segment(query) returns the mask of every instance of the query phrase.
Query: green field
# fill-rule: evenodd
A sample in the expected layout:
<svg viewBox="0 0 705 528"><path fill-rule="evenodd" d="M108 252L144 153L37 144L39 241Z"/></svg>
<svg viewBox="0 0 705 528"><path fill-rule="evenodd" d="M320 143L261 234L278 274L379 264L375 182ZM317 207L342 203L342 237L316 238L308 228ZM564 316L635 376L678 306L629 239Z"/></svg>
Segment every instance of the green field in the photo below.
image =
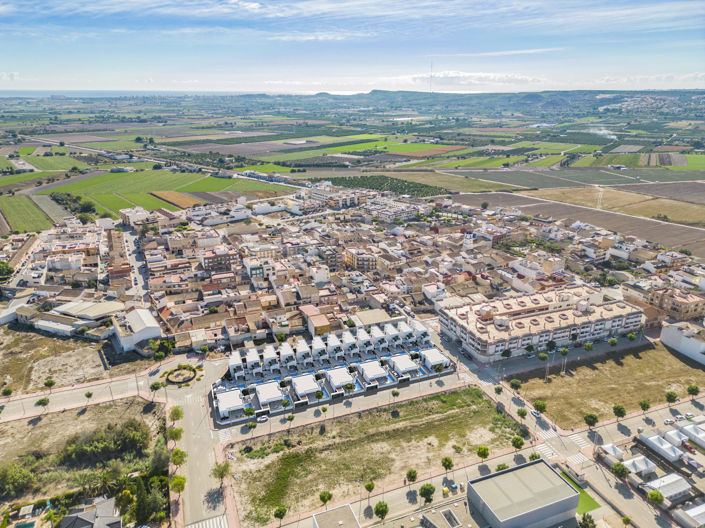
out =
<svg viewBox="0 0 705 528"><path fill-rule="evenodd" d="M90 148L105 150L113 150L117 151L122 150L140 150L144 148L142 144L134 141L135 136L131 136L131 139L129 138L116 139L111 141L106 141L87 143L80 145Z"/></svg>
<svg viewBox="0 0 705 528"><path fill-rule="evenodd" d="M39 231L51 228L53 224L45 214L26 196L21 195L19 196L0 196L0 209L13 230L24 232L27 231Z"/></svg>
<svg viewBox="0 0 705 528"><path fill-rule="evenodd" d="M147 193L128 193L123 195L126 199L150 211L161 208L171 211L177 211L179 208L152 195Z"/></svg>
<svg viewBox="0 0 705 528"><path fill-rule="evenodd" d="M0 156L0 170L7 169L15 169L15 166L10 162L8 158L4 156Z"/></svg>
<svg viewBox="0 0 705 528"><path fill-rule="evenodd" d="M136 169L151 169L155 164L152 162L148 162L125 162L117 163L119 162L112 163L100 164L96 166L97 169L104 170L109 170L115 167L132 167Z"/></svg>
<svg viewBox="0 0 705 528"><path fill-rule="evenodd" d="M529 162L529 165L534 166L543 166L541 167L551 166L558 163L566 157L562 155L551 155L538 160L534 160L536 161Z"/></svg>
<svg viewBox="0 0 705 528"><path fill-rule="evenodd" d="M247 166L235 169L239 172L243 172L249 170L261 172L266 173L272 172L287 173L291 172L291 168L269 163L271 164L253 165Z"/></svg>
<svg viewBox="0 0 705 528"><path fill-rule="evenodd" d="M67 147L63 146L52 146L51 148L51 152L54 154L61 153L65 154L69 151L67 151Z"/></svg>
<svg viewBox="0 0 705 528"><path fill-rule="evenodd" d="M378 150L381 152L396 153L401 154L412 152L448 147L449 145L417 143L401 143L389 141L370 141L370 142L308 150L296 152L285 152L263 156L251 155L255 158L264 161L274 162L281 161L290 161L311 158L320 156L324 154L337 153L347 153L364 150Z"/></svg>
<svg viewBox="0 0 705 528"><path fill-rule="evenodd" d="M94 199L94 195L79 195L88 201L90 201L94 205L97 215L100 216L107 215L114 219L118 218L117 214L105 207ZM134 205L130 203L129 207L134 207Z"/></svg>
<svg viewBox="0 0 705 528"><path fill-rule="evenodd" d="M68 170L74 167L81 169L87 167L87 164L83 162L67 156L25 156L22 158L38 169L43 171L62 170Z"/></svg>
<svg viewBox="0 0 705 528"><path fill-rule="evenodd" d="M97 202L106 208L116 213L118 213L120 209L133 208L135 204L116 194L110 193L104 193L100 194L91 194L86 196L94 202Z"/></svg>
<svg viewBox="0 0 705 528"><path fill-rule="evenodd" d="M558 143L539 141L534 142L530 141L522 141L509 145L514 148L534 148L534 153L553 154L559 154L565 152L590 153L600 149L602 147L595 145L584 145L568 143Z"/></svg>
<svg viewBox="0 0 705 528"><path fill-rule="evenodd" d="M38 179L43 179L51 177L59 179L63 178L62 173L50 171L52 172L32 172L10 175L0 176L0 187L18 184L26 181Z"/></svg>
<svg viewBox="0 0 705 528"><path fill-rule="evenodd" d="M640 166L640 154L609 154L598 157L590 156L584 156L572 165L576 167L604 167L610 165L623 165L632 168L636 168Z"/></svg>
<svg viewBox="0 0 705 528"><path fill-rule="evenodd" d="M477 147L467 147L469 148L465 148L446 153L441 155L441 157L445 158L446 157L456 156L460 156L468 154L482 150L481 148Z"/></svg>
<svg viewBox="0 0 705 528"><path fill-rule="evenodd" d="M21 156L30 155L35 151L37 147L35 146L23 146L18 149L18 154Z"/></svg>
<svg viewBox="0 0 705 528"><path fill-rule="evenodd" d="M503 166L505 163L512 164L524 159L524 156L515 156L503 157L482 157L470 158L448 162L434 166L436 168L474 167L479 168L495 168Z"/></svg>
<svg viewBox="0 0 705 528"><path fill-rule="evenodd" d="M672 170L705 170L705 155L690 154L686 154L687 166L669 166L668 168Z"/></svg>
<svg viewBox="0 0 705 528"><path fill-rule="evenodd" d="M596 509L600 507L600 504L595 499L576 483L565 473L561 471L561 474L580 495L579 501L576 514L581 515Z"/></svg>

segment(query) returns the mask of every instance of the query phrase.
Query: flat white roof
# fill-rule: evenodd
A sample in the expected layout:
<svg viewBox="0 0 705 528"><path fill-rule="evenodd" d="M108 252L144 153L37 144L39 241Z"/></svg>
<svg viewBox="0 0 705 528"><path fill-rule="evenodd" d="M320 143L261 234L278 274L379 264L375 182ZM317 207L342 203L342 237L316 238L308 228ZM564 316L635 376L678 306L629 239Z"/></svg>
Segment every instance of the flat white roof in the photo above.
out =
<svg viewBox="0 0 705 528"><path fill-rule="evenodd" d="M411 358L408 354L398 354L400 355L391 356L389 360L392 364L397 372L405 373L413 371L418 370L418 366Z"/></svg>
<svg viewBox="0 0 705 528"><path fill-rule="evenodd" d="M297 395L301 396L314 393L321 389L317 383L313 374L306 374L301 376L293 377L291 381L292 382L292 386Z"/></svg>
<svg viewBox="0 0 705 528"><path fill-rule="evenodd" d="M387 323L384 327L385 334L390 335L388 336L398 335L398 331L391 323Z"/></svg>
<svg viewBox="0 0 705 528"><path fill-rule="evenodd" d="M638 474L644 472L648 473L656 469L656 464L644 456L642 455L623 462L623 463L630 471L630 472Z"/></svg>
<svg viewBox="0 0 705 528"><path fill-rule="evenodd" d="M370 334L371 336L374 340L378 340L384 338L384 334L380 329L378 326L372 326L370 330Z"/></svg>
<svg viewBox="0 0 705 528"><path fill-rule="evenodd" d="M278 382L274 381L266 383L257 386L255 390L259 401L262 404L268 404L273 402L280 401L283 397Z"/></svg>
<svg viewBox="0 0 705 528"><path fill-rule="evenodd" d="M357 338L359 341L368 340L370 339L370 336L364 328L360 328L357 332Z"/></svg>
<svg viewBox="0 0 705 528"><path fill-rule="evenodd" d="M277 357L276 352L272 344L269 345L265 346L263 350L263 358L264 360L271 359L276 359Z"/></svg>
<svg viewBox="0 0 705 528"><path fill-rule="evenodd" d="M297 355L303 354L309 352L310 352L310 348L306 341L303 339L299 339L296 344L296 351Z"/></svg>
<svg viewBox="0 0 705 528"><path fill-rule="evenodd" d="M320 336L315 336L313 339L312 344L312 348L315 349L324 349L326 348L325 344Z"/></svg>
<svg viewBox="0 0 705 528"><path fill-rule="evenodd" d="M259 362L260 359L257 351L255 348L251 348L247 350L246 357L246 362L249 364L255 362Z"/></svg>
<svg viewBox="0 0 705 528"><path fill-rule="evenodd" d="M342 340L344 344L355 343L356 341L351 332L349 331L344 331L342 335Z"/></svg>
<svg viewBox="0 0 705 528"><path fill-rule="evenodd" d="M240 390L231 390L223 392L216 393L216 398L218 410L228 412L226 411L241 409L245 406Z"/></svg>
<svg viewBox="0 0 705 528"><path fill-rule="evenodd" d="M327 377L332 386L337 389L342 387L348 384L352 384L354 381L347 367L341 367L339 368L331 369L326 372Z"/></svg>
<svg viewBox="0 0 705 528"><path fill-rule="evenodd" d="M279 348L279 350L280 358L284 358L288 356L293 356L294 354L293 350L291 346L288 342L284 342Z"/></svg>
<svg viewBox="0 0 705 528"><path fill-rule="evenodd" d="M398 330L402 333L406 334L408 333L412 333L412 330L406 322L402 321L398 323Z"/></svg>
<svg viewBox="0 0 705 528"><path fill-rule="evenodd" d="M449 363L449 359L435 347L427 350L421 351L421 355L425 360L427 362L434 366L438 364L442 364L444 365Z"/></svg>
<svg viewBox="0 0 705 528"><path fill-rule="evenodd" d="M380 364L378 360L371 360L366 362L358 364L358 368L364 375L367 379L386 378L387 374Z"/></svg>
<svg viewBox="0 0 705 528"><path fill-rule="evenodd" d="M327 337L327 345L330 346L337 346L341 345L341 343L338 337L334 334L329 334Z"/></svg>
<svg viewBox="0 0 705 528"><path fill-rule="evenodd" d="M684 512L700 525L705 524L705 503L704 503L684 511Z"/></svg>

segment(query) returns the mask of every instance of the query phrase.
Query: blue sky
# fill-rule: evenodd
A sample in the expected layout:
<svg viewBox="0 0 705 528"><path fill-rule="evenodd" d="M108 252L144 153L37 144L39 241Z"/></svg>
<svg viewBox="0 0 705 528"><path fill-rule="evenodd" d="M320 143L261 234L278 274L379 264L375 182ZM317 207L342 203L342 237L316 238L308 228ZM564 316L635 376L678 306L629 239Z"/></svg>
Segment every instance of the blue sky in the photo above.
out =
<svg viewBox="0 0 705 528"><path fill-rule="evenodd" d="M705 88L705 2L701 0L643 1L397 0L0 0L0 90L133 90L311 92L326 91L344 93L380 89L428 90L431 67L434 91L523 91L553 89L616 89Z"/></svg>

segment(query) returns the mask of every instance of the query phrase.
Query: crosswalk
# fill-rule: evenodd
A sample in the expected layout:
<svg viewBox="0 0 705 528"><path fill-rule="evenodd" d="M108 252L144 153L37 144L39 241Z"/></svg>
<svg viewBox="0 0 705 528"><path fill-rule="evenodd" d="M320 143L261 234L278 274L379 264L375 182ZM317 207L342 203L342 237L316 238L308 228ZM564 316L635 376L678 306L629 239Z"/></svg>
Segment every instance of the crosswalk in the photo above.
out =
<svg viewBox="0 0 705 528"><path fill-rule="evenodd" d="M229 441L231 438L231 433L230 429L222 429L217 431L218 438L220 443L224 443Z"/></svg>
<svg viewBox="0 0 705 528"><path fill-rule="evenodd" d="M480 384L483 385L495 385L496 383L494 379L488 374L483 372L478 372L477 375Z"/></svg>
<svg viewBox="0 0 705 528"><path fill-rule="evenodd" d="M543 459L551 459L558 454L552 449L550 445L544 444L540 444L535 450L541 455Z"/></svg>
<svg viewBox="0 0 705 528"><path fill-rule="evenodd" d="M592 445L588 440L583 437L578 433L576 433L569 436L569 437L574 443L578 445L579 448L591 447Z"/></svg>
<svg viewBox="0 0 705 528"><path fill-rule="evenodd" d="M581 466L586 462L590 462L590 459L583 454L581 453L577 453L579 454L572 455L567 457L567 462L572 465L577 466Z"/></svg>
<svg viewBox="0 0 705 528"><path fill-rule="evenodd" d="M548 439L557 437L559 436L556 431L552 430L551 428L547 429L543 429L539 428L538 430L537 428L537 435L544 439Z"/></svg>
<svg viewBox="0 0 705 528"><path fill-rule="evenodd" d="M221 515L216 517L211 518L187 525L185 528L228 528L227 521L225 515Z"/></svg>

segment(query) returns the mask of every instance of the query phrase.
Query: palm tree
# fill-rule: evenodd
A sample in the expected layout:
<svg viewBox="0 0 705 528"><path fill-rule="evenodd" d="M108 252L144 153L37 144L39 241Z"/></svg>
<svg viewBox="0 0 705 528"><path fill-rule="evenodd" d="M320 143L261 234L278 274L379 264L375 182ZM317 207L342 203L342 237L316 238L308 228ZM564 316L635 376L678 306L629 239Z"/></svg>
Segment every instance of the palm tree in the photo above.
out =
<svg viewBox="0 0 705 528"><path fill-rule="evenodd" d="M549 364L548 360L549 358L548 354L544 353L540 353L539 355L538 353L538 359L543 362L546 362L545 383L547 381L549 373Z"/></svg>
<svg viewBox="0 0 705 528"><path fill-rule="evenodd" d="M562 372L565 373L567 366L567 356L569 353L569 349L566 347L560 347L559 352L562 356L564 359Z"/></svg>

